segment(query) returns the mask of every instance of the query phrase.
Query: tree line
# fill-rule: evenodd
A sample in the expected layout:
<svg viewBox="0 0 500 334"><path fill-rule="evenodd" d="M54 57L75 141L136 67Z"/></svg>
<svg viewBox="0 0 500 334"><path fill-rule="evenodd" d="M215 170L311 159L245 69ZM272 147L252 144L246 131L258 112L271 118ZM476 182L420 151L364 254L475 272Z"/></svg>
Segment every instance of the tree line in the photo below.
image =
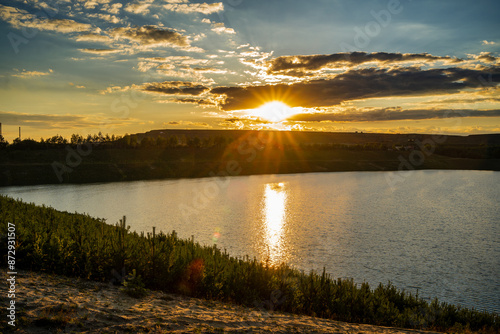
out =
<svg viewBox="0 0 500 334"><path fill-rule="evenodd" d="M121 139L122 136L109 135L109 134L104 135L100 132L93 135L89 134L85 137L79 134L72 134L69 140L60 135L55 135L45 139L43 137L38 141L31 138L27 138L22 140L19 138L14 139L12 143L9 143L4 137L0 135L0 148L5 148L9 147L18 149L33 148L47 148L53 146L58 146L70 144L73 145L90 143L95 144L110 143Z"/></svg>
<svg viewBox="0 0 500 334"><path fill-rule="evenodd" d="M154 137L150 136L142 136L125 134L124 136L104 134L100 132L97 134L83 136L79 134L72 134L69 139L59 135L55 135L46 139L42 138L38 141L31 138L21 140L17 137L11 144L0 135L0 149L7 148L15 150L32 149L42 149L63 147L67 145L75 145L90 144L94 146L101 145L108 148L161 148L184 147L202 148L219 147L224 147L233 142L233 138L222 136L213 136L201 138L197 136L188 137L184 135L158 136Z"/></svg>
<svg viewBox="0 0 500 334"><path fill-rule="evenodd" d="M244 141L249 139L218 135L201 137L195 136L177 135L163 136L133 135L125 134L124 136L104 134L100 133L84 136L77 134L72 134L68 139L60 135L55 135L45 139L41 137L39 141L29 138L22 140L16 137L11 144L0 135L0 149L19 150L30 150L60 148L70 145L74 146L83 145L101 146L103 148L134 149L152 149L156 148L163 149L167 148L184 147L201 149L206 148L223 148L230 147L237 149ZM305 150L312 151L338 150L361 151L406 151L428 149L430 147L421 147L412 143L403 145L395 143L385 142L347 143L322 142L318 143L310 142L303 142L292 144L274 140L268 137L258 139L264 146L281 150ZM500 145L450 145L442 144L435 147L434 154L457 158L484 159L500 159Z"/></svg>

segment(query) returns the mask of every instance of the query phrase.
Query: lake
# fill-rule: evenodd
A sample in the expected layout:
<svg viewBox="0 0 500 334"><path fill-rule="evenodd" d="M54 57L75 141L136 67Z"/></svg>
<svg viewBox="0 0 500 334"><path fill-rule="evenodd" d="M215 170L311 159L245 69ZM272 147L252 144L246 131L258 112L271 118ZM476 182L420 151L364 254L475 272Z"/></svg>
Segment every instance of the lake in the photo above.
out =
<svg viewBox="0 0 500 334"><path fill-rule="evenodd" d="M335 277L349 277L360 283L366 281L374 288L380 282L388 282L424 297L437 297L442 301L496 312L500 309L500 173L484 171L443 171L428 170L404 172L356 172L245 176L239 177L170 180L78 185L53 185L0 188L0 193L38 204L44 204L64 211L84 213L107 219L107 223L114 224L125 215L132 230L150 232L153 226L165 232L176 230L180 237L188 238L192 236L200 243L227 249L234 256L248 255L273 264L284 261L301 270L325 270Z"/></svg>

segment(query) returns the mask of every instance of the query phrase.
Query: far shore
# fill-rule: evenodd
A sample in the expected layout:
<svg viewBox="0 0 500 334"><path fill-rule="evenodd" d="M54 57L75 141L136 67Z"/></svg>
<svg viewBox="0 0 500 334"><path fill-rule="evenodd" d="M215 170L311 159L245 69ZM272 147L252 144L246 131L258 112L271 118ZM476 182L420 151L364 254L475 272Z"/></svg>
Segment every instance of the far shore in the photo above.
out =
<svg viewBox="0 0 500 334"><path fill-rule="evenodd" d="M76 136L70 141L59 136L39 141L28 139L0 147L0 186L36 185L45 184L73 184L143 180L191 178L246 175L350 171L399 171L427 169L450 170L483 170L500 171L500 134L461 136L445 136L417 134L336 133L320 132L225 130L156 130L145 133L130 135L111 140L108 135L90 136L86 139Z"/></svg>
<svg viewBox="0 0 500 334"><path fill-rule="evenodd" d="M205 149L177 148L168 150L154 149L143 150L117 149L96 149L89 157L82 157L79 164L73 164L73 158L67 158L67 149L55 149L39 151L0 152L0 187L51 184L79 184L150 180L252 175L360 171L382 171L433 170L481 170L500 171L500 159L483 159L455 158L434 154L424 158L422 162L415 163L412 151L354 151L332 150L290 152L279 150L270 153L268 157L258 156L253 159L235 155L224 156L220 149Z"/></svg>

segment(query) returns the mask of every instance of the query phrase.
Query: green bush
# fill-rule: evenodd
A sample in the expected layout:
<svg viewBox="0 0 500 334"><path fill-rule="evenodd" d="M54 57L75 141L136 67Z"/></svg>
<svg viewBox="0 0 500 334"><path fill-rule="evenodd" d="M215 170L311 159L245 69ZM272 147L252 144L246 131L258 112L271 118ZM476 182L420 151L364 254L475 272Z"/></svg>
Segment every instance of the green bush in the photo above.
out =
<svg viewBox="0 0 500 334"><path fill-rule="evenodd" d="M123 282L123 286L121 289L124 293L134 298L141 298L147 296L148 292L142 280L141 276L137 274L135 269L133 269L131 275L130 273Z"/></svg>

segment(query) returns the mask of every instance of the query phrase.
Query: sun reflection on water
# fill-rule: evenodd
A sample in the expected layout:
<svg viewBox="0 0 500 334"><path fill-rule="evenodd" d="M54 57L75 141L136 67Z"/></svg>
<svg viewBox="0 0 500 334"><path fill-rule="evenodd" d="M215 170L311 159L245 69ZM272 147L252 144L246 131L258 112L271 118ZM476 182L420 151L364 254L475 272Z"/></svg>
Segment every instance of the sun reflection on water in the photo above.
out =
<svg viewBox="0 0 500 334"><path fill-rule="evenodd" d="M285 183L271 183L265 185L263 202L264 242L264 246L260 253L264 256L264 260L268 261L272 265L276 265L286 261L287 256L284 243L284 231L286 220L286 207L287 195Z"/></svg>

